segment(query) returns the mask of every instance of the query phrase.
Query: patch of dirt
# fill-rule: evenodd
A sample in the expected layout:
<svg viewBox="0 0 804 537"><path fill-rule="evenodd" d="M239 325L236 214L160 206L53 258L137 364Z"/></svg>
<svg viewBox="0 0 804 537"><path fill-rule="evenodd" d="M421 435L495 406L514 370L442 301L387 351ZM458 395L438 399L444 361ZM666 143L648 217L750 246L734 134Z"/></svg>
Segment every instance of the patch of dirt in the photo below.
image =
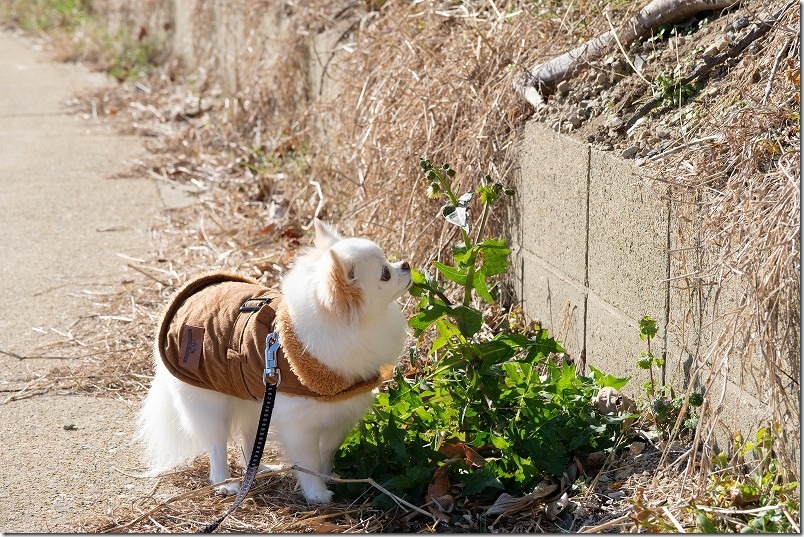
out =
<svg viewBox="0 0 804 537"><path fill-rule="evenodd" d="M625 159L643 159L654 157L674 145L677 140L687 137L691 128L709 105L723 93L720 85L727 72L737 63L763 52L760 43L751 44L743 54L717 65L703 81L693 83L683 90L691 93L682 97L682 106L678 106L681 87L668 91L666 99L650 112L640 116L640 109L657 96L657 81L660 77L669 82L690 74L696 66L712 62L717 55L749 34L753 24L768 17L768 11L755 12L756 5L730 10L724 13L704 12L673 26L660 28L652 37L634 41L626 49L618 48L602 59L590 63L584 74L559 83L554 94L536 108L535 116L555 130L583 140L600 150L617 152Z"/></svg>

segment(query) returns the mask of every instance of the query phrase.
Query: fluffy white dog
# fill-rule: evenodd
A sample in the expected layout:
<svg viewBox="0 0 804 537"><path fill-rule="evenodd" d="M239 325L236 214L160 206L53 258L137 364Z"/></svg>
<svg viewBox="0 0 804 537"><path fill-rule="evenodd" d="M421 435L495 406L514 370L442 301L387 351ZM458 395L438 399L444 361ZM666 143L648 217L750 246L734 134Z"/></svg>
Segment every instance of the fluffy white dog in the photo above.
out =
<svg viewBox="0 0 804 537"><path fill-rule="evenodd" d="M291 341L300 352L317 365L307 375L307 384L326 394L320 397L283 392L284 379L301 365L280 368L282 377L269 430L284 450L285 462L327 475L331 472L333 455L347 434L372 404L382 373L395 366L404 347L406 323L397 300L411 285L410 265L406 262L390 263L378 245L363 238L341 238L332 228L316 219L314 246L303 252L281 282L280 302L287 318L282 344ZM232 440L241 445L241 463L245 466L253 446L262 395L251 388L252 397L237 396L208 387L180 374L195 375L232 349L217 352L221 338L202 327L181 327L187 333L174 343L181 351L184 363L174 368L164 359L171 342L160 331L154 355L156 374L138 419L138 437L144 442L146 462L154 473L170 470L205 453L210 457L210 483L219 483L230 478L227 456L227 441ZM296 477L307 501L316 504L330 502L333 494L319 477L296 471ZM330 375L324 382L331 384L330 376L347 386L364 385L364 389L315 388L321 379L320 370ZM235 494L240 483L228 483L216 488L221 494ZM243 368L244 385L255 385Z"/></svg>

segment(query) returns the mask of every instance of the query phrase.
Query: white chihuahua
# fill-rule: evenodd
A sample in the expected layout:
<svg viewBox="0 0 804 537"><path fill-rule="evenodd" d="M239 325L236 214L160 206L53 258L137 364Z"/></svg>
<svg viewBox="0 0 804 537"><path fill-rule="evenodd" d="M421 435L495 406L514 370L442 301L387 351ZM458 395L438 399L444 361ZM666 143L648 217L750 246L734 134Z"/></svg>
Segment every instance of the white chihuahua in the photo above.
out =
<svg viewBox="0 0 804 537"><path fill-rule="evenodd" d="M406 323L397 300L411 285L410 265L406 262L389 263L379 246L364 238L341 238L332 228L316 219L314 246L303 253L282 280L276 324L285 316L282 338L286 356L295 350L315 366L297 377L314 392L311 396L283 391L284 379L293 372L302 373L301 359L280 371L283 377L276 399L270 430L284 450L285 461L325 475L331 473L333 455L347 434L372 404L382 373L395 366L404 347ZM219 359L231 366L233 353L209 327L219 323L217 311L205 329L196 321L180 328L187 333L172 343L160 330L154 355L156 374L138 419L138 437L145 443L145 457L153 473L169 470L207 452L210 460L210 481L217 484L230 478L226 443L231 439L241 444L241 461L244 467L252 450L263 395L254 386L262 386L261 375L256 381L244 372L237 382L251 389L246 395L207 386L183 374L196 375ZM305 498L312 504L331 502L332 493L318 476L295 472ZM172 346L180 350L184 365L172 367L165 357ZM228 483L216 488L221 494L236 494L240 483ZM333 384L333 377L345 386L362 385L357 390L322 387L316 385ZM244 291L247 298L257 282L238 276L239 285L253 285ZM174 298L174 313L180 315L186 307ZM224 287L211 285L221 294L232 295ZM220 317L241 315L228 309ZM257 355L258 369L262 370L262 357ZM163 327L171 323L166 312ZM220 375L216 369L210 376Z"/></svg>

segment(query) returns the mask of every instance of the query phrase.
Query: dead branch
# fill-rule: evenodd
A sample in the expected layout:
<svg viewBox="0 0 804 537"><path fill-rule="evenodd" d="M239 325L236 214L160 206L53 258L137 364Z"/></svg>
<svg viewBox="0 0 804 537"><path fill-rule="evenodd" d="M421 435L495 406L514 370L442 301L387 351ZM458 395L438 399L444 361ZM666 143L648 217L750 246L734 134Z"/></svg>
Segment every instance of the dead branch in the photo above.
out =
<svg viewBox="0 0 804 537"><path fill-rule="evenodd" d="M619 41L624 46L641 37L647 36L658 26L683 21L700 12L724 9L737 4L740 0L653 0L629 21L618 28L606 32L563 54L534 67L521 79L516 84L520 86L516 88L523 95L528 88L533 87L542 95L549 95L561 81L571 78L588 67L590 62L600 58L613 50Z"/></svg>

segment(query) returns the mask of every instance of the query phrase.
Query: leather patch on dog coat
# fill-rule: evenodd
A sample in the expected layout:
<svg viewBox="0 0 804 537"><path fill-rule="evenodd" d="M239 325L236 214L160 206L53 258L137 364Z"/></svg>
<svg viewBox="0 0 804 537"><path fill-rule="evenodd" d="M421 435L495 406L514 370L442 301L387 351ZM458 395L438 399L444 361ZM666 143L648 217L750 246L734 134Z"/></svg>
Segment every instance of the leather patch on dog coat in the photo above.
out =
<svg viewBox="0 0 804 537"><path fill-rule="evenodd" d="M186 325L181 329L181 345L180 349L181 359L181 365L186 368L194 370L199 368L203 347L203 342L205 330L203 328Z"/></svg>

